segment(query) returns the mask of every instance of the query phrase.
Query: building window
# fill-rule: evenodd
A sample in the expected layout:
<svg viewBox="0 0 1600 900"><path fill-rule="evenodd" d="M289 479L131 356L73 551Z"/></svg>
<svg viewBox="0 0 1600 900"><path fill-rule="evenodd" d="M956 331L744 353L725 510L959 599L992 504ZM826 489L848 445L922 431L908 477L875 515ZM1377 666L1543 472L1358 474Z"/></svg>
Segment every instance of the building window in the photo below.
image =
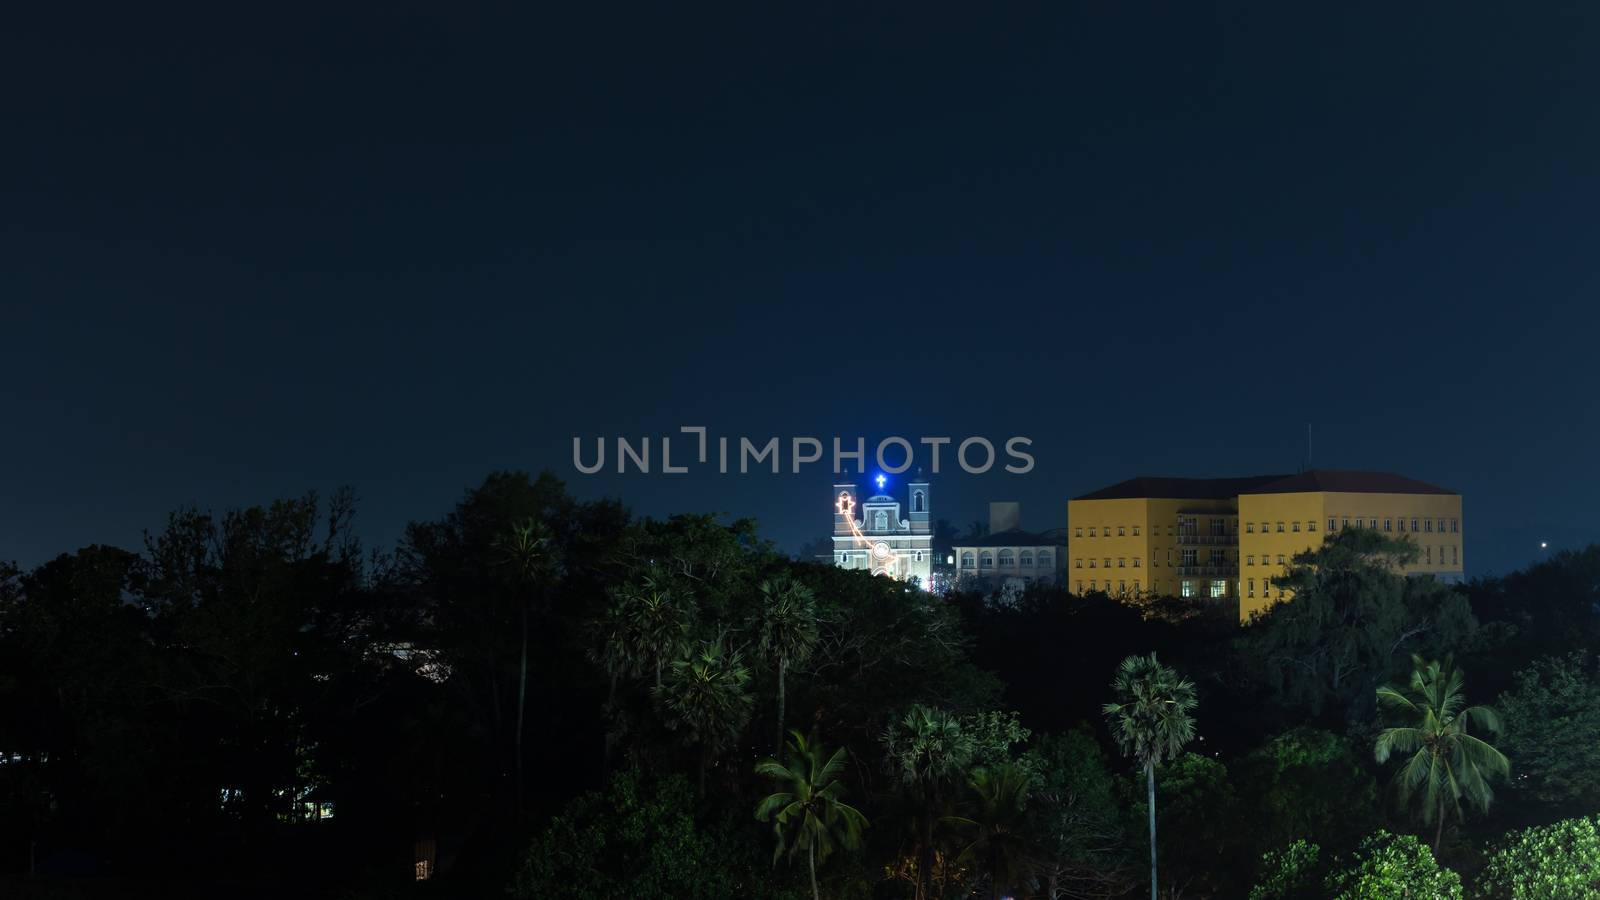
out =
<svg viewBox="0 0 1600 900"><path fill-rule="evenodd" d="M1079 569L1083 569L1083 562L1082 558L1076 558L1075 561L1075 568Z"/></svg>
<svg viewBox="0 0 1600 900"><path fill-rule="evenodd" d="M1261 533L1265 534L1270 531L1270 523L1266 522L1261 522Z"/></svg>
<svg viewBox="0 0 1600 900"><path fill-rule="evenodd" d="M1093 569L1097 568L1097 560L1094 558L1089 558L1089 568Z"/></svg>
<svg viewBox="0 0 1600 900"><path fill-rule="evenodd" d="M915 552L915 561L919 562L923 561L923 551L919 550Z"/></svg>
<svg viewBox="0 0 1600 900"><path fill-rule="evenodd" d="M1127 589L1126 588L1126 581L1118 581L1118 594L1125 594Z"/></svg>
<svg viewBox="0 0 1600 900"><path fill-rule="evenodd" d="M1118 568L1126 568L1126 558L1118 558Z"/></svg>
<svg viewBox="0 0 1600 900"><path fill-rule="evenodd" d="M1277 554L1277 564L1281 566L1285 564L1285 554Z"/></svg>
<svg viewBox="0 0 1600 900"><path fill-rule="evenodd" d="M1431 545L1424 548L1425 550L1425 564L1432 565L1432 549Z"/></svg>
<svg viewBox="0 0 1600 900"><path fill-rule="evenodd" d="M1104 567L1109 569L1111 566L1111 558L1104 558L1103 561Z"/></svg>
<svg viewBox="0 0 1600 900"><path fill-rule="evenodd" d="M1365 527L1365 520L1361 518L1357 518L1355 523L1355 527L1359 529Z"/></svg>
<svg viewBox="0 0 1600 900"><path fill-rule="evenodd" d="M1452 564L1458 564L1459 560L1458 545L1452 545L1451 550Z"/></svg>
<svg viewBox="0 0 1600 900"><path fill-rule="evenodd" d="M1248 590L1248 596L1252 598L1255 596L1255 579L1252 578L1247 580Z"/></svg>
<svg viewBox="0 0 1600 900"><path fill-rule="evenodd" d="M1328 519L1327 529L1330 533L1337 530L1336 521L1333 517Z"/></svg>
<svg viewBox="0 0 1600 900"><path fill-rule="evenodd" d="M1347 530L1350 526L1350 521L1348 517L1342 518L1342 528Z"/></svg>
<svg viewBox="0 0 1600 900"><path fill-rule="evenodd" d="M961 553L961 568L973 568L975 559L974 554L969 551Z"/></svg>
<svg viewBox="0 0 1600 900"><path fill-rule="evenodd" d="M1210 595L1212 599L1226 598L1227 594L1227 582L1224 580L1213 580L1210 585Z"/></svg>
<svg viewBox="0 0 1600 900"><path fill-rule="evenodd" d="M880 531L886 531L888 527L888 520L886 511L880 511L875 512L875 530Z"/></svg>
<svg viewBox="0 0 1600 900"><path fill-rule="evenodd" d="M925 512L925 496L923 491L916 491L913 495L913 512Z"/></svg>
<svg viewBox="0 0 1600 900"><path fill-rule="evenodd" d="M1088 536L1092 538L1096 536L1096 528L1092 527L1089 530L1089 534Z"/></svg>
<svg viewBox="0 0 1600 900"><path fill-rule="evenodd" d="M1255 555L1246 555L1246 566L1255 566Z"/></svg>
<svg viewBox="0 0 1600 900"><path fill-rule="evenodd" d="M1307 531L1313 533L1317 531L1315 519L1307 522Z"/></svg>
<svg viewBox="0 0 1600 900"><path fill-rule="evenodd" d="M1141 526L1133 526L1133 536L1141 536Z"/></svg>
<svg viewBox="0 0 1600 900"><path fill-rule="evenodd" d="M1133 583L1133 590L1136 595L1141 591L1140 585L1140 581L1136 579Z"/></svg>
<svg viewBox="0 0 1600 900"><path fill-rule="evenodd" d="M1459 520L1452 518L1451 521L1451 533L1459 533Z"/></svg>
<svg viewBox="0 0 1600 900"><path fill-rule="evenodd" d="M1414 533L1420 532L1419 522L1419 518L1411 518L1411 531Z"/></svg>
<svg viewBox="0 0 1600 900"><path fill-rule="evenodd" d="M1015 567L1015 553L1010 549L1003 549L999 551L999 566L1010 568Z"/></svg>
<svg viewBox="0 0 1600 900"><path fill-rule="evenodd" d="M1384 531L1387 532L1392 531L1392 519L1388 518L1384 518Z"/></svg>
<svg viewBox="0 0 1600 900"><path fill-rule="evenodd" d="M1227 523L1225 519L1213 518L1209 520L1210 535L1215 536L1226 536Z"/></svg>
<svg viewBox="0 0 1600 900"><path fill-rule="evenodd" d="M1246 533L1254 533L1254 524L1247 521L1246 526Z"/></svg>
<svg viewBox="0 0 1600 900"><path fill-rule="evenodd" d="M837 555L836 562L841 565L845 562L845 554L841 553Z"/></svg>
<svg viewBox="0 0 1600 900"><path fill-rule="evenodd" d="M1053 567L1053 557L1051 553L1046 551L1039 551L1037 558L1037 563L1039 567Z"/></svg>
<svg viewBox="0 0 1600 900"><path fill-rule="evenodd" d="M1132 568L1140 568L1141 562L1140 557L1134 557L1132 561Z"/></svg>
<svg viewBox="0 0 1600 900"><path fill-rule="evenodd" d="M1397 530L1402 533L1407 532L1406 522L1406 518L1399 518L1397 521Z"/></svg>
<svg viewBox="0 0 1600 900"><path fill-rule="evenodd" d="M989 551L983 551L980 555L980 568L992 568L994 565L994 555Z"/></svg>
<svg viewBox="0 0 1600 900"><path fill-rule="evenodd" d="M1424 531L1427 533L1433 533L1433 520L1424 520Z"/></svg>
<svg viewBox="0 0 1600 900"><path fill-rule="evenodd" d="M1222 566L1227 564L1226 550L1217 549L1212 549L1210 553L1210 565L1215 566Z"/></svg>
<svg viewBox="0 0 1600 900"><path fill-rule="evenodd" d="M1081 527L1077 527L1075 530L1075 536L1081 538L1084 536L1084 529Z"/></svg>
<svg viewBox="0 0 1600 900"><path fill-rule="evenodd" d="M1293 533L1299 533L1301 530L1300 522L1296 521L1292 523L1292 527L1291 529Z"/></svg>
<svg viewBox="0 0 1600 900"><path fill-rule="evenodd" d="M1084 591L1084 582L1080 580L1076 582L1077 586L1077 593L1081 595Z"/></svg>
<svg viewBox="0 0 1600 900"><path fill-rule="evenodd" d="M1031 568L1035 565L1032 551L1023 550L1019 556L1019 562L1022 567Z"/></svg>
<svg viewBox="0 0 1600 900"><path fill-rule="evenodd" d="M1276 529L1278 533L1283 533L1285 530L1284 525L1285 524L1281 521L1277 523L1277 529Z"/></svg>
<svg viewBox="0 0 1600 900"><path fill-rule="evenodd" d="M1445 533L1445 520L1441 518L1438 521L1438 529L1439 533Z"/></svg>
<svg viewBox="0 0 1600 900"><path fill-rule="evenodd" d="M1189 580L1183 580L1181 583L1181 596L1185 598L1190 598L1194 596L1194 583Z"/></svg>
<svg viewBox="0 0 1600 900"><path fill-rule="evenodd" d="M1126 526L1118 526L1118 536L1126 536Z"/></svg>

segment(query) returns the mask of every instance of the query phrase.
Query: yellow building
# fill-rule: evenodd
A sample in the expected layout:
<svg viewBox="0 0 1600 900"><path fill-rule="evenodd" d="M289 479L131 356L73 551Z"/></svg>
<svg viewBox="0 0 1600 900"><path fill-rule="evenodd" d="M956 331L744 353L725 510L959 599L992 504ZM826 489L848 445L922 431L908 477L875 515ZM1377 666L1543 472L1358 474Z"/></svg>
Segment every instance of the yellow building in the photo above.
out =
<svg viewBox="0 0 1600 900"><path fill-rule="evenodd" d="M1416 542L1422 556L1404 571L1454 581L1463 578L1462 496L1445 489L1390 473L1314 469L1300 474L1217 479L1135 478L1068 501L1067 584L1078 592L1103 591L1113 595L1151 594L1210 598L1237 605L1241 622L1285 596L1274 583L1295 554L1319 544L1327 533L1350 527L1370 528Z"/></svg>

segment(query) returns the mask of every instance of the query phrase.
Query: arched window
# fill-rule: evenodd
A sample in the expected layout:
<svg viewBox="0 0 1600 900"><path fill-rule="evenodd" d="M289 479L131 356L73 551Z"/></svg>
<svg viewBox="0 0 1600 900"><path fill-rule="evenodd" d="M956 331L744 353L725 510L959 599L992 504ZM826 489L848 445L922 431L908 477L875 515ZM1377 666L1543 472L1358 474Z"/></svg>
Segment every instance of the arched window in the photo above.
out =
<svg viewBox="0 0 1600 900"><path fill-rule="evenodd" d="M1052 556L1050 552L1046 551L1039 551L1037 559L1037 563L1039 567L1048 568L1053 565Z"/></svg>
<svg viewBox="0 0 1600 900"><path fill-rule="evenodd" d="M1019 559L1021 567L1030 568L1034 566L1034 560L1033 551L1025 550L1020 553Z"/></svg>
<svg viewBox="0 0 1600 900"><path fill-rule="evenodd" d="M1002 549L999 553L999 565L1003 567L1015 567L1015 555L1013 551L1009 549Z"/></svg>
<svg viewBox="0 0 1600 900"><path fill-rule="evenodd" d="M970 551L964 551L961 556L961 568L974 568L974 554Z"/></svg>
<svg viewBox="0 0 1600 900"><path fill-rule="evenodd" d="M880 510L875 513L874 524L875 531L885 531L888 527L887 512Z"/></svg>
<svg viewBox="0 0 1600 900"><path fill-rule="evenodd" d="M913 495L913 512L925 512L925 494L921 491L916 491Z"/></svg>
<svg viewBox="0 0 1600 900"><path fill-rule="evenodd" d="M980 568L990 568L994 567L994 557L992 552L985 550L980 554Z"/></svg>

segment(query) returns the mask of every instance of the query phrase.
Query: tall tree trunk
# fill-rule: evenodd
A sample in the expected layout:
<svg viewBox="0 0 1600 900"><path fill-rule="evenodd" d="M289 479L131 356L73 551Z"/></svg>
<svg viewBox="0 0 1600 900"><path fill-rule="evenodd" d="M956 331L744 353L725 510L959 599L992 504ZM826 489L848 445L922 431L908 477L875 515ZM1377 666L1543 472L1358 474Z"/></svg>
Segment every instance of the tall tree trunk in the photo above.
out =
<svg viewBox="0 0 1600 900"><path fill-rule="evenodd" d="M820 896L815 871L814 844L808 844L808 865L813 896L813 900L820 900Z"/></svg>
<svg viewBox="0 0 1600 900"><path fill-rule="evenodd" d="M780 656L778 668L777 740L774 753L775 757L781 753L784 745L785 703L785 682L786 658Z"/></svg>
<svg viewBox="0 0 1600 900"><path fill-rule="evenodd" d="M526 699L528 657L528 612L526 600L523 599L521 614L521 645L515 741L516 819L521 822L524 804L523 741Z"/></svg>
<svg viewBox="0 0 1600 900"><path fill-rule="evenodd" d="M1153 761L1147 760L1145 765L1147 778L1148 823L1150 851L1151 900L1158 900L1157 884L1156 808L1154 769Z"/></svg>
<svg viewBox="0 0 1600 900"><path fill-rule="evenodd" d="M1441 798L1438 808L1437 813L1436 832L1433 844L1433 851L1436 856L1441 842L1442 834L1442 829L1444 821L1444 803Z"/></svg>
<svg viewBox="0 0 1600 900"><path fill-rule="evenodd" d="M922 837L919 853L916 897L920 900L925 900L932 891L932 868L933 856L932 841L933 819L936 801L934 795L930 792L929 797L930 805L924 816L922 824Z"/></svg>

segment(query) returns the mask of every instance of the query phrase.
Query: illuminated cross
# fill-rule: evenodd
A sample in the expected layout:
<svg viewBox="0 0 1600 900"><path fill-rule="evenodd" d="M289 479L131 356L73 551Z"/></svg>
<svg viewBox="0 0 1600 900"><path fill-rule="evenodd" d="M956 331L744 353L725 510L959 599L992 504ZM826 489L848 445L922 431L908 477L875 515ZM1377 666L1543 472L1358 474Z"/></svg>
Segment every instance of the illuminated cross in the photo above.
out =
<svg viewBox="0 0 1600 900"><path fill-rule="evenodd" d="M884 489L886 479L884 475L880 474L876 477L877 486L880 491Z"/></svg>

